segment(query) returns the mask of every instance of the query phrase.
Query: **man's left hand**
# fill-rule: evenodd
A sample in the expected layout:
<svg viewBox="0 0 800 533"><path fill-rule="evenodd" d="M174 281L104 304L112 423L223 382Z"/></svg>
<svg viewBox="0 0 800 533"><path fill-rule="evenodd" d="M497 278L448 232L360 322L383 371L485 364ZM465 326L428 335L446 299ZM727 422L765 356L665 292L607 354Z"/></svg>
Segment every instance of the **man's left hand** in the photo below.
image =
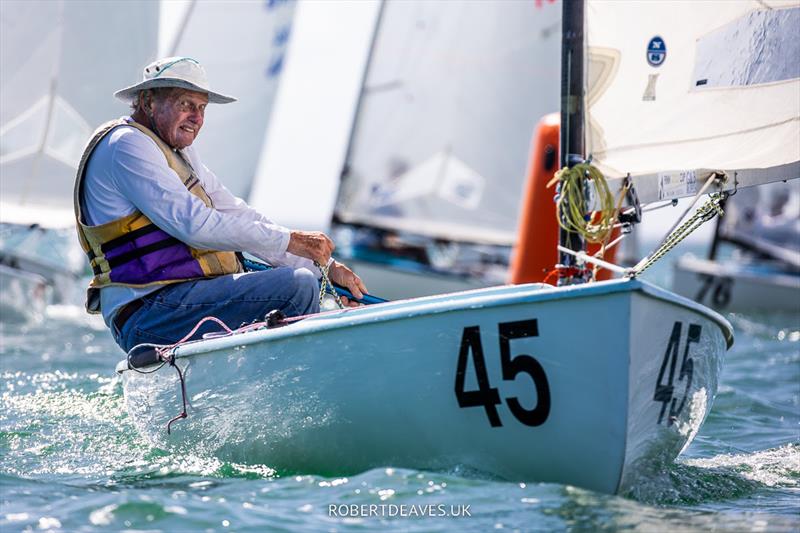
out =
<svg viewBox="0 0 800 533"><path fill-rule="evenodd" d="M348 289L356 298L361 299L368 291L360 278L349 268L345 265L334 260L331 264L328 272L330 280ZM360 305L356 302L343 298L343 301L349 306L354 307Z"/></svg>

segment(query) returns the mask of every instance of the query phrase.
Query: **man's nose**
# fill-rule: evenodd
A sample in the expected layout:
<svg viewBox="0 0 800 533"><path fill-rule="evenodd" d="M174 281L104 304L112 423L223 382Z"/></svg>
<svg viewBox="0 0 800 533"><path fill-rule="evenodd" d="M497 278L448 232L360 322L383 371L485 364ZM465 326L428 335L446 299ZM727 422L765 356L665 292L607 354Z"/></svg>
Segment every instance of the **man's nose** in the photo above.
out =
<svg viewBox="0 0 800 533"><path fill-rule="evenodd" d="M190 112L189 118L192 122L198 125L202 125L204 118L204 111L196 107Z"/></svg>

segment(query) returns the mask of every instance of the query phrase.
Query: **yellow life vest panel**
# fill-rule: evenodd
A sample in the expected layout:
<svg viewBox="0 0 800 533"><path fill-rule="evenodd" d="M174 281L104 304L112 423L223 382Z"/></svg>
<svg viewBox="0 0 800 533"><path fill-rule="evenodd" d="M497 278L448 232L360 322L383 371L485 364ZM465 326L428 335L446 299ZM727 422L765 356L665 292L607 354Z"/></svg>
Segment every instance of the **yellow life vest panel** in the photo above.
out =
<svg viewBox="0 0 800 533"><path fill-rule="evenodd" d="M196 249L164 232L139 211L107 223L93 226L87 225L81 211L81 201L84 175L89 158L99 142L115 128L124 125L134 127L152 139L164 154L167 164L178 176L190 192L198 197L209 207L214 207L192 168L182 154L173 150L150 129L133 121L119 119L102 125L96 130L84 151L78 168L74 191L74 207L80 244L88 256L94 276L89 285L86 306L88 313L100 313L99 289L107 286L148 287L242 272L243 268L235 252Z"/></svg>

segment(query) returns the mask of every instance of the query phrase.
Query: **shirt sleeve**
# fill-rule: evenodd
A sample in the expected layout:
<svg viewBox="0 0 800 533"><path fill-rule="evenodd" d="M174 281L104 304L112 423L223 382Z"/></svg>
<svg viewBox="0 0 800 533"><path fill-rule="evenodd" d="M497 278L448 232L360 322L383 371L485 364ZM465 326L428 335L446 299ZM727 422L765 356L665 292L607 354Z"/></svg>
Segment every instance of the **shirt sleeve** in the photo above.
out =
<svg viewBox="0 0 800 533"><path fill-rule="evenodd" d="M165 157L153 141L139 132L130 132L133 134L120 136L112 151L112 177L118 190L157 226L172 236L198 249L247 252L274 265L309 267L312 261L286 253L291 231L264 217L234 196L209 172L198 172L198 176L214 206L209 207L185 187L176 173L168 167Z"/></svg>

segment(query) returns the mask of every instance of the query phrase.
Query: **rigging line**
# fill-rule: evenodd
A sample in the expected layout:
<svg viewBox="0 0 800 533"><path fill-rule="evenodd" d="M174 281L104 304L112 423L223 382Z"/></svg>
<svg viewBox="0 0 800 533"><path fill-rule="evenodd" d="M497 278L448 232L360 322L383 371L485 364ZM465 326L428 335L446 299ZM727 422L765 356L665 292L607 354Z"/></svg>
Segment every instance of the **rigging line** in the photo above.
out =
<svg viewBox="0 0 800 533"><path fill-rule="evenodd" d="M645 256L638 264L629 270L628 277L635 277L642 273L656 262L666 255L670 251L704 223L716 216L721 216L724 214L720 204L725 198L727 193L723 192L721 193L712 193L706 203L702 206L684 223L673 232L669 234L660 247L649 256Z"/></svg>
<svg viewBox="0 0 800 533"><path fill-rule="evenodd" d="M702 187L696 194L691 203L678 218L666 233L665 237L658 244L645 258L646 259L651 257L657 250L661 248L670 237L673 232L678 228L683 220L694 207L697 203L701 196L705 194L712 184L725 175L725 174L719 174L715 172L710 175Z"/></svg>
<svg viewBox="0 0 800 533"><path fill-rule="evenodd" d="M628 178L624 183L623 187L620 189L615 208L611 220L612 222L618 220L622 208L622 204L627 195L628 192L631 188L631 182ZM613 234L614 224L611 222L611 226L599 250L593 256L603 259L606 251L609 249L609 242ZM596 279L598 269L600 268L600 265L595 265L592 271L592 278ZM619 238L614 241L615 244L621 240Z"/></svg>
<svg viewBox="0 0 800 533"><path fill-rule="evenodd" d="M610 270L610 271L622 274L629 274L631 269L625 268L592 256L582 251L575 251L559 245L557 247L559 251L569 254L585 262Z"/></svg>
<svg viewBox="0 0 800 533"><path fill-rule="evenodd" d="M593 257L599 258L599 255L613 248L623 240L628 237L629 234L622 233L616 238L612 241L605 245L604 249L599 250L593 254ZM615 228L617 227L615 224Z"/></svg>
<svg viewBox="0 0 800 533"><path fill-rule="evenodd" d="M653 203L647 204L641 208L642 213L647 212L658 210L663 208L677 205L677 199L673 199L662 203ZM627 215L635 211L635 207L630 207L624 210L622 214Z"/></svg>

